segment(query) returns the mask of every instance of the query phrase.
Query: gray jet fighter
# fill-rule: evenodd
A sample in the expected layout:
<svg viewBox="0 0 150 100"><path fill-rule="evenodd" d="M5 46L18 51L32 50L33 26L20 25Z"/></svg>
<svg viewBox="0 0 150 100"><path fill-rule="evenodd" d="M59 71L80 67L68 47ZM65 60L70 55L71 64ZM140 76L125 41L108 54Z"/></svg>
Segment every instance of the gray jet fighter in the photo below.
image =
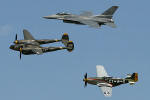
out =
<svg viewBox="0 0 150 100"><path fill-rule="evenodd" d="M118 6L113 6L111 7L100 15L94 15L90 12L84 12L79 15L76 15L68 13L58 13L54 15L45 16L42 18L50 19L54 19L63 20L64 23L70 23L84 25L89 25L91 27L98 28L102 25L107 25L113 28L117 27L116 26L114 23L113 18L112 20L113 15L118 8Z"/></svg>
<svg viewBox="0 0 150 100"><path fill-rule="evenodd" d="M138 73L128 74L126 78L115 78L108 76L108 75L103 66L99 65L96 66L97 72L97 77L89 77L88 79L87 74L87 72L84 76L84 77L83 81L85 82L85 88L87 85L87 83L94 85L96 85L101 88L102 92L103 92L104 96L109 97L112 95L112 87L114 87L118 86L122 84L126 84L129 83L131 85L135 84L138 80Z"/></svg>
<svg viewBox="0 0 150 100"><path fill-rule="evenodd" d="M58 50L67 49L70 53L74 48L74 43L71 41L69 41L69 37L67 33L66 34L65 32L60 40L56 39L44 39L38 40L34 39L34 38L30 33L30 32L24 29L23 32L24 36L24 40L17 40L17 33L16 35L14 43L14 45L11 45L9 48L16 51L20 51L20 60L21 58L21 54L27 55L36 54L40 55L41 54L48 52L50 52ZM53 43L55 42L61 42L66 46L64 47L41 47L40 45L44 44Z"/></svg>

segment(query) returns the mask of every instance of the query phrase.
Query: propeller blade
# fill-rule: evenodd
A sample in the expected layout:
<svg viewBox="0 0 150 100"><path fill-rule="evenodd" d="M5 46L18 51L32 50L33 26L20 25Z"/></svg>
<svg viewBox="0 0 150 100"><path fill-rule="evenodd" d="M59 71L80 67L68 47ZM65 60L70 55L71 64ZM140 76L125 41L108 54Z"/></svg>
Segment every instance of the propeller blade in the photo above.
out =
<svg viewBox="0 0 150 100"><path fill-rule="evenodd" d="M87 79L87 72L84 76L85 79Z"/></svg>
<svg viewBox="0 0 150 100"><path fill-rule="evenodd" d="M85 81L84 87L87 87L87 72L84 76L84 83Z"/></svg>
<svg viewBox="0 0 150 100"><path fill-rule="evenodd" d="M85 80L84 88L87 87L87 82Z"/></svg>
<svg viewBox="0 0 150 100"><path fill-rule="evenodd" d="M16 33L15 40L13 43L17 44L18 42L17 38L17 34Z"/></svg>
<svg viewBox="0 0 150 100"><path fill-rule="evenodd" d="M20 59L21 61L22 49L22 48L20 48Z"/></svg>
<svg viewBox="0 0 150 100"><path fill-rule="evenodd" d="M17 35L16 33L15 40L17 40Z"/></svg>

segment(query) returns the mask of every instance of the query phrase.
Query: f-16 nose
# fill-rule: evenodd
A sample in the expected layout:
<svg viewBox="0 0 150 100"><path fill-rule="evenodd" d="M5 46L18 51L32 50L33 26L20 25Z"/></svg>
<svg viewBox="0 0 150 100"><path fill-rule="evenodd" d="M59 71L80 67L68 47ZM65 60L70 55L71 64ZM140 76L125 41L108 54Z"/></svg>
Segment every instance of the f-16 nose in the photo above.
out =
<svg viewBox="0 0 150 100"><path fill-rule="evenodd" d="M60 17L57 15L50 15L48 16L43 16L43 18L48 19L56 19Z"/></svg>
<svg viewBox="0 0 150 100"><path fill-rule="evenodd" d="M45 16L42 18L48 19L49 17L50 16Z"/></svg>

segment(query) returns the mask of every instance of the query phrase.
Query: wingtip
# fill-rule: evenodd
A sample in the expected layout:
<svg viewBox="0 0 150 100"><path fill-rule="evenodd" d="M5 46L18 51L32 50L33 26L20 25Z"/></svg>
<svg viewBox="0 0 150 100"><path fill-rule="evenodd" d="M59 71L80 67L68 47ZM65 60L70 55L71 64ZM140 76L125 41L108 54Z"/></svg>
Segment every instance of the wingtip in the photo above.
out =
<svg viewBox="0 0 150 100"><path fill-rule="evenodd" d="M27 29L23 29L23 33L25 31L29 31Z"/></svg>
<svg viewBox="0 0 150 100"><path fill-rule="evenodd" d="M111 7L119 8L119 6L113 6Z"/></svg>
<svg viewBox="0 0 150 100"><path fill-rule="evenodd" d="M102 65L96 65L96 67L105 67Z"/></svg>

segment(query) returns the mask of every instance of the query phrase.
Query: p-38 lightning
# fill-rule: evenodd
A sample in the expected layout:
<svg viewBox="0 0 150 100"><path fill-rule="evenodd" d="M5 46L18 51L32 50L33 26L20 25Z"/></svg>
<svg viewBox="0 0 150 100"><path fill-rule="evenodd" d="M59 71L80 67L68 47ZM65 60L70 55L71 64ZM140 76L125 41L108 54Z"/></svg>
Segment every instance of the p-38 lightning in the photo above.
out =
<svg viewBox="0 0 150 100"><path fill-rule="evenodd" d="M87 83L94 85L96 85L101 88L102 92L103 92L104 96L109 97L111 97L112 93L112 87L114 87L118 86L122 84L126 84L129 83L131 85L135 84L138 80L138 73L128 74L126 78L115 78L108 76L108 75L103 66L99 65L96 66L97 72L97 77L89 77L88 79L87 74L87 72L84 76L84 77L83 81L85 82L85 88L87 85Z"/></svg>
<svg viewBox="0 0 150 100"><path fill-rule="evenodd" d="M53 15L45 16L42 18L50 19L54 19L63 20L64 23L81 24L79 25L89 25L91 27L98 28L102 25L107 25L113 28L117 27L116 26L114 23L113 18L112 20L113 15L118 8L118 6L113 6L111 7L100 15L93 15L92 12L87 12L89 11L84 12L79 15L72 14L63 12L64 13L58 13Z"/></svg>
<svg viewBox="0 0 150 100"><path fill-rule="evenodd" d="M51 52L53 51L67 49L70 53L74 48L74 43L71 41L69 41L69 37L67 33L64 33L61 39L60 40L56 39L45 39L37 40L32 36L28 30L25 29L23 30L24 40L17 40L17 33L16 35L14 43L13 41L14 45L11 45L9 48L16 51L20 51L20 60L21 58L21 54L28 55L35 54L39 54L37 55L42 54L47 52ZM66 46L64 47L45 47L39 46L43 44L53 43L56 42L61 42Z"/></svg>

